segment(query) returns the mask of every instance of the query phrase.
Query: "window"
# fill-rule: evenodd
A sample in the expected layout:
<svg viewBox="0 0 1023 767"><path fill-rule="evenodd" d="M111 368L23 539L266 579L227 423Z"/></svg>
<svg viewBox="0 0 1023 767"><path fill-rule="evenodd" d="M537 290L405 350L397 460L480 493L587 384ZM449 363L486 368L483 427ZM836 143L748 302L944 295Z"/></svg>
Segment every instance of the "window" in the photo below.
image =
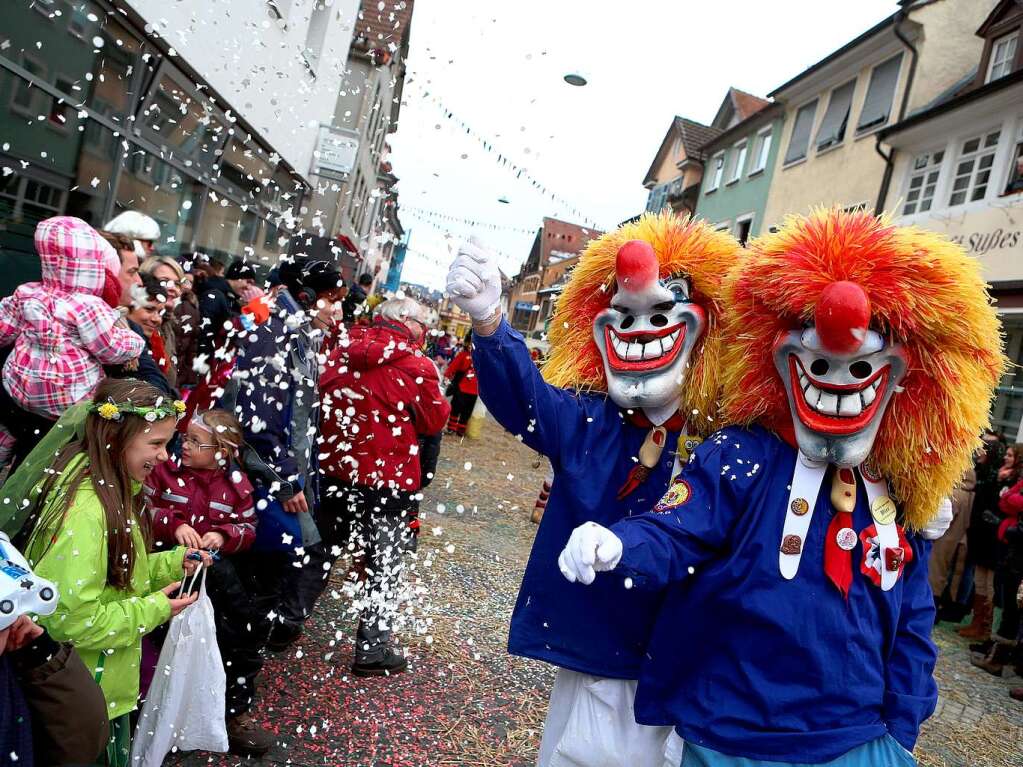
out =
<svg viewBox="0 0 1023 767"><path fill-rule="evenodd" d="M1005 194L1011 194L1023 192L1023 123L1021 123L1017 135L1015 147L1012 154L1012 164L1008 176L1009 179L1006 187Z"/></svg>
<svg viewBox="0 0 1023 767"><path fill-rule="evenodd" d="M861 133L884 125L889 121L901 64L902 55L900 54L877 66L873 69L864 103L861 109L856 133Z"/></svg>
<svg viewBox="0 0 1023 767"><path fill-rule="evenodd" d="M737 219L735 223L735 228L734 235L741 245L745 246L750 236L753 219L752 214L743 218Z"/></svg>
<svg viewBox="0 0 1023 767"><path fill-rule="evenodd" d="M786 153L784 163L788 164L796 162L806 157L810 136L815 118L817 98L800 108L796 115L788 149Z"/></svg>
<svg viewBox="0 0 1023 767"><path fill-rule="evenodd" d="M828 106L817 133L817 150L822 151L842 143L848 122L855 80L846 83L833 90L830 97Z"/></svg>
<svg viewBox="0 0 1023 767"><path fill-rule="evenodd" d="M766 167L771 147L772 137L772 128L769 127L756 135L754 146L752 167L749 172L750 176L763 171Z"/></svg>
<svg viewBox="0 0 1023 767"><path fill-rule="evenodd" d="M304 51L307 60L314 75L322 53L331 17L331 5L333 0L313 0L313 6L311 12Z"/></svg>
<svg viewBox="0 0 1023 767"><path fill-rule="evenodd" d="M914 159L911 169L902 214L907 215L919 212L925 212L931 209L940 172L940 166L944 156L944 151L937 151L919 155Z"/></svg>
<svg viewBox="0 0 1023 767"><path fill-rule="evenodd" d="M992 164L1001 131L994 131L983 136L974 137L963 142L957 163L949 205L954 206L981 199L985 196L990 178Z"/></svg>
<svg viewBox="0 0 1023 767"><path fill-rule="evenodd" d="M710 168L710 184L707 190L709 192L716 190L720 184L722 179L724 168L724 152L719 152L711 157Z"/></svg>
<svg viewBox="0 0 1023 767"><path fill-rule="evenodd" d="M669 183L658 185L651 190L648 198L647 209L648 212L656 213L663 209L667 203L667 199L670 182Z"/></svg>
<svg viewBox="0 0 1023 767"><path fill-rule="evenodd" d="M1016 55L1019 35L1019 30L993 41L987 76L985 82L990 82L1011 73Z"/></svg>
<svg viewBox="0 0 1023 767"><path fill-rule="evenodd" d="M223 123L213 105L192 86L184 75L168 69L160 79L155 94L143 113L143 134L166 151L176 149L175 155L187 166L210 170L216 162L217 153L227 136Z"/></svg>
<svg viewBox="0 0 1023 767"><path fill-rule="evenodd" d="M69 122L70 108L65 98L53 98L48 116L49 123L63 132L67 132L70 128ZM74 84L68 77L57 75L55 84L58 90L64 93L70 92Z"/></svg>
<svg viewBox="0 0 1023 767"><path fill-rule="evenodd" d="M14 77L15 84L11 99L11 106L13 110L27 117L35 118L41 110L39 105L49 99L49 95L28 81L18 77ZM42 64L27 56L23 56L21 62L22 67L31 75L42 80L46 80L46 70Z"/></svg>
<svg viewBox="0 0 1023 767"><path fill-rule="evenodd" d="M741 141L733 147L729 157L728 185L735 182L741 177L745 164L747 153L747 141Z"/></svg>

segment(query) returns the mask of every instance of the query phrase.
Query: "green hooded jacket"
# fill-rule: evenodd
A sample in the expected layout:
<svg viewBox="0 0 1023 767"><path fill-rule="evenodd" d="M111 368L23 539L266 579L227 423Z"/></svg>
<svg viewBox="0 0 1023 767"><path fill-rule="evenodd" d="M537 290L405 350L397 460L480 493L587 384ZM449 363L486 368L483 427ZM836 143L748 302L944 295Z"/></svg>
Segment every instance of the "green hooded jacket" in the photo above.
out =
<svg viewBox="0 0 1023 767"><path fill-rule="evenodd" d="M26 556L37 574L56 583L59 589L59 602L54 615L39 618L39 622L56 641L71 641L87 668L97 675L106 700L108 719L114 719L136 708L139 689L142 637L170 618L170 602L160 589L181 578L184 549L180 547L162 553L148 553L140 527L135 524L133 534L136 557L129 587L122 591L107 584L107 531L105 514L91 481L82 482L64 520L34 531L26 548ZM69 475L76 463L72 462L65 473ZM60 494L52 492L47 504ZM133 481L133 491L140 488Z"/></svg>

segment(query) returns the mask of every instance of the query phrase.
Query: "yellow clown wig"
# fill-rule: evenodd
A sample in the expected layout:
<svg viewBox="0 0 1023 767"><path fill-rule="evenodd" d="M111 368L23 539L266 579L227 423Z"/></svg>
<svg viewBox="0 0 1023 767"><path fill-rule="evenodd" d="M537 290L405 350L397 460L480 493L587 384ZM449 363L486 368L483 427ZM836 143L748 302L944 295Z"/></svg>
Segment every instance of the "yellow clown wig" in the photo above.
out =
<svg viewBox="0 0 1023 767"><path fill-rule="evenodd" d="M976 260L943 236L912 227L898 227L864 212L818 209L807 217L789 217L780 230L752 241L749 253L728 276L725 293L728 304L722 377L724 420L747 425L756 421L783 431L792 423L785 389L773 362L773 347L778 336L813 320L815 306L825 287L836 281L851 280L865 289L871 305L871 327L904 347L908 363L906 374L885 412L869 459L901 503L908 527L923 527L970 466L973 452L986 425L994 390L1007 365L999 323Z"/></svg>
<svg viewBox="0 0 1023 767"><path fill-rule="evenodd" d="M543 372L545 379L555 386L583 391L607 392L607 384L602 356L593 338L593 323L598 314L609 306L615 289L616 256L621 246L632 240L644 240L652 246L658 258L660 278L684 275L691 282L691 300L706 310L707 326L700 343L693 351L692 363L682 386L682 410L689 415L689 427L694 433L705 434L717 428L718 373L721 348L722 286L725 274L735 263L741 248L731 235L711 229L706 223L678 217L667 211L656 215L648 214L590 242L583 253L558 301L549 332L551 347Z"/></svg>

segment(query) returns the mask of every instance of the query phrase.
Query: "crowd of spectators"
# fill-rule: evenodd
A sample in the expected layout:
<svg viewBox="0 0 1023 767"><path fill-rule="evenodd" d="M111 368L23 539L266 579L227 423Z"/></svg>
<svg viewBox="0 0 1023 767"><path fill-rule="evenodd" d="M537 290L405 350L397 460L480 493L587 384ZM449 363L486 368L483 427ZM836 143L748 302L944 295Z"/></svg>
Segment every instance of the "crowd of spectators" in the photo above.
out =
<svg viewBox="0 0 1023 767"><path fill-rule="evenodd" d="M406 671L405 655L392 634L402 602L404 561L415 546L421 490L434 476L444 426L464 424L474 374L466 351L449 367L460 415L454 420L426 342L437 339L427 309L410 298L373 296L373 276L364 273L349 287L334 264L285 255L267 276L241 257L227 263L202 253L163 255L159 223L140 211L125 211L98 231L77 218L57 217L40 223L34 236L43 276L0 301L0 350L3 368L0 411L0 526L39 577L55 583L60 597L53 615L21 616L0 638L0 714L21 726L0 727L0 753L16 754L22 764L47 763L54 728L82 730L59 738L75 753L63 762L127 765L140 702L147 696L170 619L188 609L199 596L180 588L183 576L203 566L226 678L224 717L231 751L247 755L265 754L275 738L251 715L264 656L298 642L337 563L358 617L351 672L359 676L385 676ZM64 707L34 705L38 688L58 678L68 692ZM453 346L438 355L445 364L455 352Z"/></svg>

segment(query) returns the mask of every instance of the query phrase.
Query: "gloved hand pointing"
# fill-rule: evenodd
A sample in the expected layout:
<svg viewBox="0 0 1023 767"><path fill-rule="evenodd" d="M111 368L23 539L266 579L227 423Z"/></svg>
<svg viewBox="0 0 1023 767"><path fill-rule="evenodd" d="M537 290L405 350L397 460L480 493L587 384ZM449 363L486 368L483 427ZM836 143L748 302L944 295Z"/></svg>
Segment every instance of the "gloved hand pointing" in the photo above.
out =
<svg viewBox="0 0 1023 767"><path fill-rule="evenodd" d="M612 531L593 522L588 522L573 531L566 546L560 555L558 562L561 573L571 582L578 582L588 585L594 581L596 572L612 571L620 561L623 551L622 542Z"/></svg>
<svg viewBox="0 0 1023 767"><path fill-rule="evenodd" d="M496 256L485 248L477 238L472 237L468 243L463 243L449 270L447 278L447 291L456 305L477 321L488 319L494 315L499 306L501 293L501 281Z"/></svg>
<svg viewBox="0 0 1023 767"><path fill-rule="evenodd" d="M942 537L950 526L953 520L953 513L951 500L945 497L939 505L936 516L924 527L920 531L920 535L927 540L936 540Z"/></svg>

